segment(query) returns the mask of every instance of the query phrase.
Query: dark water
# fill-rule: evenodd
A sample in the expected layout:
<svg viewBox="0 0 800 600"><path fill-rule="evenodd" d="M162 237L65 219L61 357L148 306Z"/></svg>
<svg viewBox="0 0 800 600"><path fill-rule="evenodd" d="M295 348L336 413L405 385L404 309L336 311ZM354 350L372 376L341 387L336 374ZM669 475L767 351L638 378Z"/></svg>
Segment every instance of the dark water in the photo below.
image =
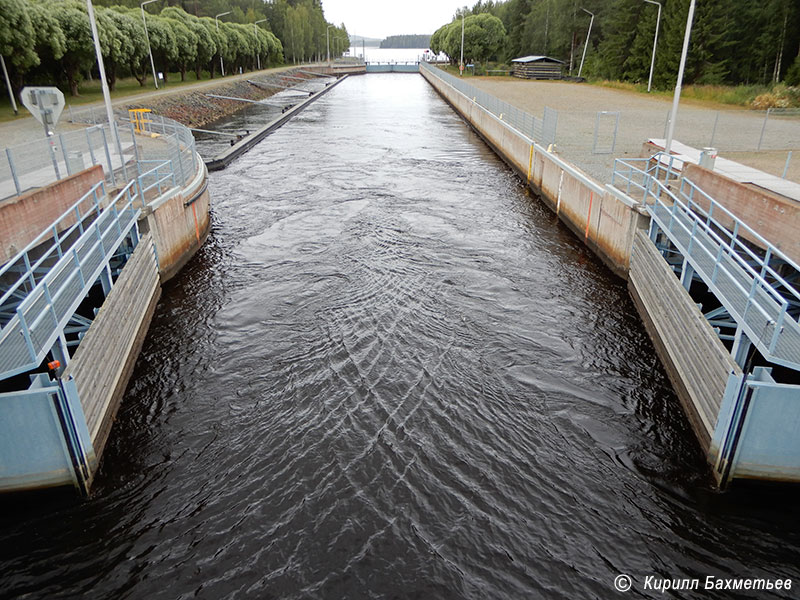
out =
<svg viewBox="0 0 800 600"><path fill-rule="evenodd" d="M797 492L783 488L742 488L722 496L713 492L699 451L621 281L615 279L517 180L422 80L415 75L373 75L347 80L228 169L212 175L213 235L195 260L166 288L118 417L91 500L80 502L63 493L2 500L0 515L0 595L40 598L497 598L736 597L728 593L641 591L644 576L689 577L721 576L790 577L800 586ZM611 583L620 572L634 576L634 590L620 595ZM743 597L797 598L796 586L792 591Z"/></svg>
<svg viewBox="0 0 800 600"><path fill-rule="evenodd" d="M205 159L212 159L231 147L231 142L236 140L235 136L243 136L253 132L265 126L283 114L283 109L294 105L307 99L309 93L321 91L328 84L335 80L331 78L312 77L303 82L290 80L284 81L283 85L292 85L295 89L288 90L276 88L275 93L259 103L242 102L242 109L232 115L224 117L203 127L207 132L195 131L196 147L199 154ZM214 131L220 133L214 134L207 131Z"/></svg>

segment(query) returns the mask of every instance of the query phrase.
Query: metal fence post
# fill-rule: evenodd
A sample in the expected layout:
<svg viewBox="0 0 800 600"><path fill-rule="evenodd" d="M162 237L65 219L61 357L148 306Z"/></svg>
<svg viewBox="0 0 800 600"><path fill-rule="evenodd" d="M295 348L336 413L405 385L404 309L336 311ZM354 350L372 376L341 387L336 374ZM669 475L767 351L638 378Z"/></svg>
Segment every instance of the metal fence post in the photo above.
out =
<svg viewBox="0 0 800 600"><path fill-rule="evenodd" d="M762 143L765 131L771 108L768 108L765 115L757 148L757 152L761 150Z"/></svg>
<svg viewBox="0 0 800 600"><path fill-rule="evenodd" d="M21 192L21 188L20 185L14 164L12 158L11 148L6 148L6 154L12 176L15 186L17 194L18 196ZM787 168L788 166L788 159L787 161Z"/></svg>
<svg viewBox="0 0 800 600"><path fill-rule="evenodd" d="M63 136L64 135L59 133L59 140L61 147L62 153L64 157L65 162L65 166L68 176L73 174L69 163L67 151Z"/></svg>
<svg viewBox="0 0 800 600"><path fill-rule="evenodd" d="M792 157L792 151L789 151L787 157L785 165L782 176L783 179L786 179L789 167L790 161Z"/></svg>
<svg viewBox="0 0 800 600"><path fill-rule="evenodd" d="M711 140L709 144L710 147L714 147L715 137L719 118L720 114L720 111L717 111L712 131Z"/></svg>
<svg viewBox="0 0 800 600"><path fill-rule="evenodd" d="M109 172L111 180L111 185L116 185L113 165L104 128L101 127L100 130L103 138L103 142L106 156L108 162Z"/></svg>
<svg viewBox="0 0 800 600"><path fill-rule="evenodd" d="M47 138L48 146L50 151L52 162L56 176L56 180L60 180L61 178L58 166L55 150L53 141L51 137Z"/></svg>
<svg viewBox="0 0 800 600"><path fill-rule="evenodd" d="M88 150L90 155L93 166L97 164L95 156L93 151L91 139L89 131L90 131L90 127L85 129L86 134Z"/></svg>
<svg viewBox="0 0 800 600"><path fill-rule="evenodd" d="M134 126L132 122L129 122L131 134L131 138L133 142L134 153L135 159L138 165L139 159L140 161L135 135Z"/></svg>

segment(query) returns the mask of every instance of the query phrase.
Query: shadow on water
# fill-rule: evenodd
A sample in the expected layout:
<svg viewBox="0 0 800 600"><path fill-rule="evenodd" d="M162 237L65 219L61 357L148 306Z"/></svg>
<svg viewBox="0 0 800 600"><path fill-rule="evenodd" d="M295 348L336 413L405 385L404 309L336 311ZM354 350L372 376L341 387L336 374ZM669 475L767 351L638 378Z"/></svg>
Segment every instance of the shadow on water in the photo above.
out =
<svg viewBox="0 0 800 600"><path fill-rule="evenodd" d="M641 588L645 577L739 576L800 579L796 488L736 485L727 495L715 492L701 452L627 294L625 282L614 277L453 113L418 76L372 75L348 80L210 181L214 228L207 244L179 275L167 284L123 402L90 500L82 502L63 492L0 498L0 595L36 597L481 598L614 598L614 577L627 572L635 581L632 597L662 597L661 592ZM733 597L712 590L701 597ZM792 598L795 592L779 592L769 597Z"/></svg>

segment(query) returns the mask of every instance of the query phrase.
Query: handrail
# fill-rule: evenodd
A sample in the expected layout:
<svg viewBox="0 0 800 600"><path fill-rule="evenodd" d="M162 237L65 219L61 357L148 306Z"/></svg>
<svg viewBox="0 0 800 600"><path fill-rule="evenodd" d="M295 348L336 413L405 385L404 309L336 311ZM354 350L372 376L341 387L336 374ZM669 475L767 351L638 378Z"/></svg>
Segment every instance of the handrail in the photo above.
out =
<svg viewBox="0 0 800 600"><path fill-rule="evenodd" d="M82 229L86 218L100 213L98 190L102 189L105 194L105 187L104 182L98 182L55 221L44 230L20 252L0 269L0 277L24 259L25 271L9 288L5 294L0 298L0 306L3 306L26 281L35 284L35 271L45 261L51 257L54 251L58 252L60 258L66 250L61 246L62 240L72 234L76 228ZM28 253L35 248L52 234L54 243L31 265ZM69 217L75 217L76 223L59 232L58 225ZM79 206L91 196L94 200L89 211L81 214Z"/></svg>
<svg viewBox="0 0 800 600"><path fill-rule="evenodd" d="M49 350L60 329L68 320L88 289L93 285L102 269L107 267L109 261L123 239L135 228L140 211L133 206L137 197L138 181L134 178L120 191L73 245L41 279L17 306L13 317L0 331L0 344L14 343L14 336L21 335L28 355L13 355L13 360L0 368L4 368L0 378L5 378L25 371L36 365ZM108 244L106 239L110 232L112 236ZM123 205L118 208L117 204L122 201Z"/></svg>
<svg viewBox="0 0 800 600"><path fill-rule="evenodd" d="M692 181L684 177L681 184L680 192L685 198L686 194L683 191L684 183L701 194L710 201L710 209L706 216L713 220L710 213L717 207L727 216L732 219L738 229L745 229L759 243L765 247L765 249L771 249L770 254L783 260L800 273L800 266L782 252L728 209L713 198ZM715 221L716 224L726 229L725 227Z"/></svg>
<svg viewBox="0 0 800 600"><path fill-rule="evenodd" d="M727 254L739 264L742 268L750 273L753 278L763 284L779 302L784 301L781 295L758 273L727 243L697 215L693 212L684 204L667 188L659 181L655 181L656 185L666 191L673 200L673 214L676 206L680 206L686 216L701 226L704 232L721 246L734 251ZM660 197L655 197L655 203L668 209L671 208L661 201ZM697 237L680 222L679 223L690 235L690 239Z"/></svg>

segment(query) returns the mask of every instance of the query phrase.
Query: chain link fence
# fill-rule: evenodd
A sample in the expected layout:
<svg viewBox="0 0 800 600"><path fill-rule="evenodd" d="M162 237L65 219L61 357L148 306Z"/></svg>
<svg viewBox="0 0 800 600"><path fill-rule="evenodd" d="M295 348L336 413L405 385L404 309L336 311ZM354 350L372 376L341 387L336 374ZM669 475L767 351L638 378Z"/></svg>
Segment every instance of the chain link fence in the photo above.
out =
<svg viewBox="0 0 800 600"><path fill-rule="evenodd" d="M420 69L424 69L443 80L509 125L542 145L548 145L555 142L558 119L558 111L544 106L543 117L539 118L488 93L441 69L431 66L425 62L420 62Z"/></svg>

